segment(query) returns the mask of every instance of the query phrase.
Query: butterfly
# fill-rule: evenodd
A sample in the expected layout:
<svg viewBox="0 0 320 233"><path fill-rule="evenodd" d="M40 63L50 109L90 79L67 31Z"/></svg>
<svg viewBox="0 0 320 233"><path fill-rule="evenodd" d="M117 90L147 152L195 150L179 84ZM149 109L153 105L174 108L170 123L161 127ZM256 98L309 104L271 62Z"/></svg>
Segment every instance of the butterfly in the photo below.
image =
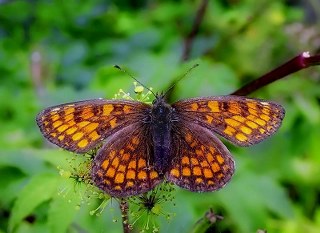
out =
<svg viewBox="0 0 320 233"><path fill-rule="evenodd" d="M80 153L85 153L103 144L93 159L91 173L93 183L102 190L114 197L124 197L141 194L153 189L157 185L165 180L173 183L182 188L195 192L208 192L220 189L228 183L234 173L235 167L234 161L229 151L216 135L220 135L234 144L241 146L247 146L258 143L277 131L280 126L285 114L283 107L275 102L230 95L194 98L177 101L171 105L166 102L164 94L156 94L154 100L151 105L146 103L130 100L118 100L96 99L63 104L47 108L40 112L35 119L44 137L51 142L69 151Z"/></svg>

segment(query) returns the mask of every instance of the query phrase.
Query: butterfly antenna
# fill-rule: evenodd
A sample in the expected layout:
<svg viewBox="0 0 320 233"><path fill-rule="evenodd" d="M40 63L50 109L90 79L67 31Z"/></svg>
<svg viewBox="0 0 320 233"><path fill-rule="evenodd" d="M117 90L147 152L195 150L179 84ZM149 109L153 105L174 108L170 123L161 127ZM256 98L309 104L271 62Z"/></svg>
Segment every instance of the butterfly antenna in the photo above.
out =
<svg viewBox="0 0 320 233"><path fill-rule="evenodd" d="M178 82L179 82L184 78L195 68L199 66L199 64L194 64L192 67L187 70L187 72L186 72L174 82L172 86L171 85L164 94L164 96L171 90L175 87Z"/></svg>
<svg viewBox="0 0 320 233"><path fill-rule="evenodd" d="M132 75L125 70L123 69L118 65L114 65L114 68L116 68L125 73L128 75L138 83L149 91L155 96L157 95L153 92L153 91L138 80Z"/></svg>

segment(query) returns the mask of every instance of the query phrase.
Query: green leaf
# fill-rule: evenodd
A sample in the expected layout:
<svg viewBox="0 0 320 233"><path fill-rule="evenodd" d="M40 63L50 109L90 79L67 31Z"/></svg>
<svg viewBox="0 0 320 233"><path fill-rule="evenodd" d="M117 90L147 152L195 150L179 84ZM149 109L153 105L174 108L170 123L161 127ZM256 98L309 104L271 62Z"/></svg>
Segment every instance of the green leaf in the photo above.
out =
<svg viewBox="0 0 320 233"><path fill-rule="evenodd" d="M235 177L233 182L228 186L229 191L223 190L217 194L222 199L220 200L229 212L229 217L232 218L242 232L252 232L256 229L265 227L265 220L267 219L269 211L271 211L278 216L285 218L292 218L294 215L293 207L283 188L274 180L271 177L248 173L246 174L241 174Z"/></svg>
<svg viewBox="0 0 320 233"><path fill-rule="evenodd" d="M57 192L57 188L58 182L60 177L56 175L42 173L36 176L32 177L28 184L22 189L17 199L14 204L12 211L12 214L9 221L9 231L12 232L24 218L30 214L34 209L42 203L52 198L53 195Z"/></svg>
<svg viewBox="0 0 320 233"><path fill-rule="evenodd" d="M78 193L71 191L69 192L73 194L68 195L68 199L61 196L58 196L54 198L50 204L50 206L48 216L48 224L50 228L52 233L68 232L67 231L68 227L71 223L77 211L76 206L74 200L80 198L76 198ZM69 196L72 195L72 197Z"/></svg>
<svg viewBox="0 0 320 233"><path fill-rule="evenodd" d="M13 167L17 169L27 175L32 175L41 173L45 171L48 171L48 167L45 163L43 159L43 154L45 154L41 151L37 152L36 150L22 149L12 150L14 149L7 149L9 150L4 150L0 151L0 167Z"/></svg>

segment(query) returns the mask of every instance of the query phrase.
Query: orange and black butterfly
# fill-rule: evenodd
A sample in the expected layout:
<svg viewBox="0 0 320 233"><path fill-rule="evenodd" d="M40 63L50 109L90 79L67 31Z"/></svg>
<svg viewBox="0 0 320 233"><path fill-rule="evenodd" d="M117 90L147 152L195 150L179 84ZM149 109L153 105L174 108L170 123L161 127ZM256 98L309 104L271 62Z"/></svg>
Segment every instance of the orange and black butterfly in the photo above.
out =
<svg viewBox="0 0 320 233"><path fill-rule="evenodd" d="M152 189L165 179L183 188L196 192L204 192L213 191L221 188L228 183L234 172L234 161L230 153L223 143L214 135L217 134L240 146L247 146L258 143L272 134L280 127L284 114L284 109L279 105L275 103L257 99L253 99L237 96L227 96L205 97L181 100L170 105L165 101L165 95L157 94L155 99L151 105L142 102L127 100L113 100L97 99L64 104L48 108L39 113L36 120L43 135L51 142L69 151L80 153L85 153L103 144L93 161L91 176L94 183L102 190L115 197L124 197L144 193Z"/></svg>

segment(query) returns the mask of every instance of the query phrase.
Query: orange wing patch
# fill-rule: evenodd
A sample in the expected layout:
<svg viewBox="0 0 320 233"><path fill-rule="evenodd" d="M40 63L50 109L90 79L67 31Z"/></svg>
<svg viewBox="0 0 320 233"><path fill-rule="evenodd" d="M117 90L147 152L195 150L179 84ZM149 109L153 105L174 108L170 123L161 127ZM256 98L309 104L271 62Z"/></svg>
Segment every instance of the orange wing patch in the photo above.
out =
<svg viewBox="0 0 320 233"><path fill-rule="evenodd" d="M61 147L71 151L81 153L86 152L95 147L104 139L114 132L136 121L135 115L142 114L145 109L149 108L149 106L140 102L130 101L111 101L101 99L84 101L60 105L46 109L37 115L37 123L45 137L51 142Z"/></svg>
<svg viewBox="0 0 320 233"><path fill-rule="evenodd" d="M163 180L163 179L147 159L150 155L150 149L146 143L141 139L143 132L139 131L140 126L131 125L121 131L101 148L96 157L94 163L92 170L92 178L93 180L99 188L116 197L123 197L140 194L150 190Z"/></svg>
<svg viewBox="0 0 320 233"><path fill-rule="evenodd" d="M206 129L200 128L196 125L192 123L188 125L188 129L182 125L178 130L181 134L173 136L173 141L176 147L173 151L173 155L172 156L174 159L170 169L166 175L168 180L183 188L193 191L203 192L212 191L222 188L230 179L234 172L234 162L227 148L210 132Z"/></svg>
<svg viewBox="0 0 320 233"><path fill-rule="evenodd" d="M225 124L225 128L221 136L228 135L229 140L231 137L238 144L244 145L248 145L256 143L262 140L276 131L280 125L284 114L283 108L270 102L251 100L248 99L244 102L236 103L230 102L227 112L230 112L235 115L229 117L224 119Z"/></svg>
<svg viewBox="0 0 320 233"><path fill-rule="evenodd" d="M234 96L221 96L217 97L209 97L194 99L190 99L178 102L173 105L186 121L197 120L200 125L217 133L234 143L241 146L246 146L257 143L274 133L280 126L284 115L284 109L279 105L275 103L256 99L249 99L244 97ZM197 106L197 110L195 111L195 105Z"/></svg>

